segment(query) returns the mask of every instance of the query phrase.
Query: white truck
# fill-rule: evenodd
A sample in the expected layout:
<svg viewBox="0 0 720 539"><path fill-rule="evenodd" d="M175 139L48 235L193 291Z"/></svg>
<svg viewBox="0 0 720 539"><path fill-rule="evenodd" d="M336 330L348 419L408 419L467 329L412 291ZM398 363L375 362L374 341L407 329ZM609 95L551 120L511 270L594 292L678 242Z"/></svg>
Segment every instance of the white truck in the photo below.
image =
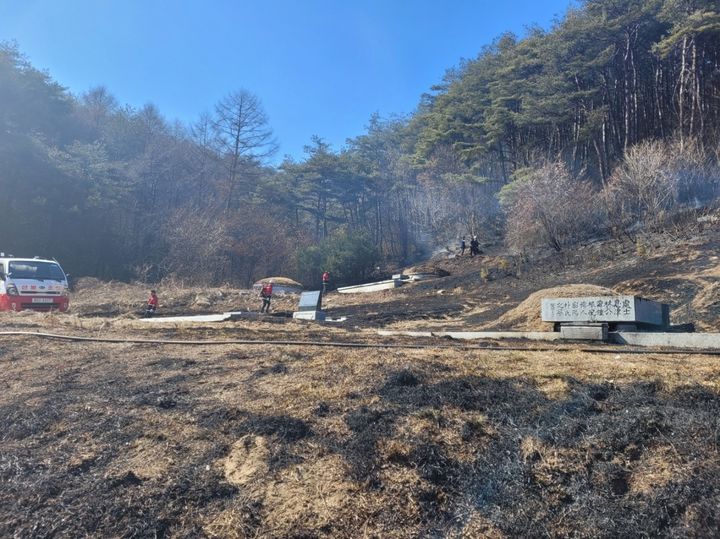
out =
<svg viewBox="0 0 720 539"><path fill-rule="evenodd" d="M63 312L68 311L69 301L69 289L68 278L57 261L37 257L31 258L22 258L0 253L0 311L18 311L27 310L46 311L57 310Z"/></svg>

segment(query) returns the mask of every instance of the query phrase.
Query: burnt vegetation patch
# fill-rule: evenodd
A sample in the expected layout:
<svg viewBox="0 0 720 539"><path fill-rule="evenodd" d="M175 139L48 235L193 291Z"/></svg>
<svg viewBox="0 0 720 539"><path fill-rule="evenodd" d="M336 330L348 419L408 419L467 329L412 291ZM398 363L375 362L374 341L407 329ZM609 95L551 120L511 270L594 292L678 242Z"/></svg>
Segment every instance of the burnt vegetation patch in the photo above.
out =
<svg viewBox="0 0 720 539"><path fill-rule="evenodd" d="M141 396L149 386L131 383L115 373L116 383L107 384L105 379L90 387L67 386L62 379L48 387L48 398L32 406L22 401L3 404L0 410L0 429L3 448L0 458L0 474L2 478L0 535L6 537L74 537L91 535L126 537L192 537L202 534L202 514L221 510L238 491L210 466L226 448L220 445L207 451L193 451L191 464L169 468L160 479L118 464L132 443L145 435L146 423L133 416L144 413ZM159 433L154 442L159 447L175 447ZM157 394L152 394L148 403L152 403Z"/></svg>
<svg viewBox="0 0 720 539"><path fill-rule="evenodd" d="M377 486L378 482L377 475L381 467L382 463L378 453L378 445L379 441L389 436L392 432L394 420L394 414L389 410L373 408L363 406L347 413L344 418L345 423L352 433L348 441L340 443L339 450L349 464L353 479Z"/></svg>
<svg viewBox="0 0 720 539"><path fill-rule="evenodd" d="M488 434L484 425L476 420L468 420L464 421L461 429L461 438L463 442L470 442L479 439Z"/></svg>
<svg viewBox="0 0 720 539"><path fill-rule="evenodd" d="M634 384L586 383L570 378L568 395L562 399L549 399L526 379L495 380L469 376L428 384L404 384L404 372L391 374L377 392L391 409L362 407L346 415L345 422L355 435L344 449L347 460L353 463L356 476L381 478L377 471L389 465L413 470L432 487L419 490L415 495L424 518L443 528L445 516L459 510L460 492L476 492L476 508L508 536L533 536L532 529L561 530L558 514L574 514L573 529L587 529L588 533L639 534L652 531L682 535L691 525L709 534L718 512L707 499L720 500L720 460L714 447L717 442L715 413L720 395L706 388L691 386L669 392L653 381ZM420 436L398 438L396 424L412 415L428 423ZM446 406L470 413L481 412L488 422L469 418L459 422L436 411ZM459 451L476 455L469 461L455 458L446 440L455 428L464 446ZM393 448L382 456L374 450L381 439L399 439L406 449ZM662 507L654 505L656 499L662 500Z"/></svg>
<svg viewBox="0 0 720 539"><path fill-rule="evenodd" d="M409 368L405 368L400 370L399 370L392 373L388 376L386 386L391 387L395 386L400 387L413 387L419 385L423 378L421 374Z"/></svg>
<svg viewBox="0 0 720 539"><path fill-rule="evenodd" d="M684 394L700 390L690 388L671 393L659 393L654 386L641 385L616 387L603 401L606 405L600 410L571 406L574 414L567 414L568 405L579 398L571 395L565 405L549 406L537 424L521 430L524 441L515 457L524 467L518 478L526 477L528 487L522 487L516 479L511 479L495 493L497 506L509 519L497 525L509 535L518 534L533 522L525 515L514 513L510 508L511 498L538 504L536 516L548 530L556 525L558 510L570 511L577 520L572 529L586 529L589 534L632 535L650 532L683 535L688 528L688 512L704 511L706 523L716 522L717 511L703 500L720 497L720 463L716 457L700 457L703 451L713 451L707 444L714 424L712 414L697 406L689 413ZM513 468L512 458L494 462L496 477ZM591 385L582 389L579 384L575 389L586 396L596 394L597 388ZM712 528L702 523L700 535L710 534ZM607 515L613 518L603 523ZM697 489L690 486L698 481Z"/></svg>
<svg viewBox="0 0 720 539"><path fill-rule="evenodd" d="M652 371L652 378L628 382L628 378L583 377L575 373L509 376L500 368L490 376L477 375L474 363L432 358L411 363L404 356L366 366L330 359L326 369L294 382L300 368L287 353L277 352L245 367L226 369L233 361L223 355L195 378L188 377L181 354L154 364L133 354L135 367L93 356L92 362L57 374L40 363L28 381L24 369L9 376L9 389L0 396L0 536L37 537L113 536L122 537L195 537L209 534L208 523L226 518L230 530L236 521L246 536L291 537L289 530L313 537L362 536L365 524L378 536L422 537L479 536L713 536L720 522L720 469L718 423L720 396L711 383L674 386ZM277 533L278 512L296 511L303 515L295 526ZM342 387L306 387L306 382L342 372ZM259 368L268 370L257 384L247 382ZM286 490L288 505L278 506L274 494ZM256 445L243 449L236 445L245 436ZM307 516L328 508L326 520ZM289 367L286 373L272 373L277 364ZM225 476L230 462L236 475Z"/></svg>
<svg viewBox="0 0 720 539"><path fill-rule="evenodd" d="M160 385L154 384L141 386L131 398L132 404L143 407L152 407L164 410L170 410L176 407L183 408L187 405L188 397L188 390L183 388L178 382L181 380L184 381L184 377L180 377L175 382L171 381Z"/></svg>
<svg viewBox="0 0 720 539"><path fill-rule="evenodd" d="M326 402L322 401L316 407L313 411L314 415L318 417L327 417L331 413L331 409L330 405Z"/></svg>
<svg viewBox="0 0 720 539"><path fill-rule="evenodd" d="M345 417L345 421L347 425L353 432L360 433L371 431L384 429L388 423L392 421L391 415L388 410L383 410L375 409L364 406L356 410L349 412Z"/></svg>
<svg viewBox="0 0 720 539"><path fill-rule="evenodd" d="M243 427L250 433L269 436L274 436L286 443L293 443L313 435L313 433L308 423L300 419L285 415L261 416L252 414L243 423Z"/></svg>
<svg viewBox="0 0 720 539"><path fill-rule="evenodd" d="M521 380L496 380L475 376L466 376L447 379L432 383L400 384L387 382L378 391L379 395L388 402L414 411L429 408L439 409L446 405L465 411L483 411L505 418L511 410L510 402L513 408L528 405L525 414L532 414L538 399L538 394L532 386Z"/></svg>
<svg viewBox="0 0 720 539"><path fill-rule="evenodd" d="M278 375L287 374L289 371L289 369L285 363L281 362L277 362L270 366L262 366L253 373L251 378L255 379L264 377L270 375Z"/></svg>
<svg viewBox="0 0 720 539"><path fill-rule="evenodd" d="M55 398L43 399L39 406L29 406L20 401L13 402L0 406L0 441L5 442L13 440L21 440L44 432L61 419L66 404L63 400Z"/></svg>
<svg viewBox="0 0 720 539"><path fill-rule="evenodd" d="M453 459L449 457L445 449L438 444L426 442L421 442L416 445L409 458L409 464L417 470L422 478L435 485L446 486L456 483L461 473L461 466Z"/></svg>
<svg viewBox="0 0 720 539"><path fill-rule="evenodd" d="M198 418L198 425L205 429L207 433L218 432L233 438L239 438L248 434L253 434L267 436L274 436L282 442L293 443L313 435L313 431L308 423L300 419L285 415L270 415L266 416L239 409L229 408L230 409L209 410L202 413Z"/></svg>

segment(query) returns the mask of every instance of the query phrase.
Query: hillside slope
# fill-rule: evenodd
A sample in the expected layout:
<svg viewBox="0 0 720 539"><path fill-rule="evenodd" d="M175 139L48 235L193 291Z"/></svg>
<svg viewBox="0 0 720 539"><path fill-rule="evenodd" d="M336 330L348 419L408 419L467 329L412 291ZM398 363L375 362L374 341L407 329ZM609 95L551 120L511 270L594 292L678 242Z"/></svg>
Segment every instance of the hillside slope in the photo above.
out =
<svg viewBox="0 0 720 539"><path fill-rule="evenodd" d="M372 293L347 295L330 292L325 299L325 307L333 316L348 316L348 324L368 327L474 329L550 329L539 321L539 306L535 313L510 313L536 292L556 288L552 295L579 294L574 285L596 286L626 294L633 294L671 304L673 324L694 322L699 331L720 331L720 221L681 237L665 234L646 235L637 244L612 240L591 244L529 262L497 252L474 257L441 256L414 268L448 272L449 276L405 285L398 289ZM171 284L159 287L162 314L169 315L232 311L257 311L261 305L256 292L226 286L222 288L186 287ZM72 299L72 312L80 317L133 318L140 313L147 294L147 286L118 283L102 283L93 279L82 279ZM276 293L272 312L278 320L289 317L297 306L297 295Z"/></svg>
<svg viewBox="0 0 720 539"><path fill-rule="evenodd" d="M471 257L438 258L425 264L426 269L437 268L450 272L450 276L405 286L401 289L351 297L331 296L327 304L341 312L353 316L367 324L409 328L429 327L503 329L544 329L539 320L539 309L529 318L502 316L517 307L531 295L543 290L575 285L591 285L613 290L618 293L632 294L671 304L671 321L676 324L695 322L698 331L720 331L720 227L717 222L682 236L660 233L645 236L637 242L609 240L578 247L564 253L554 253L531 263L501 253ZM565 293L571 295L578 292L569 287ZM561 288L553 295L563 294Z"/></svg>

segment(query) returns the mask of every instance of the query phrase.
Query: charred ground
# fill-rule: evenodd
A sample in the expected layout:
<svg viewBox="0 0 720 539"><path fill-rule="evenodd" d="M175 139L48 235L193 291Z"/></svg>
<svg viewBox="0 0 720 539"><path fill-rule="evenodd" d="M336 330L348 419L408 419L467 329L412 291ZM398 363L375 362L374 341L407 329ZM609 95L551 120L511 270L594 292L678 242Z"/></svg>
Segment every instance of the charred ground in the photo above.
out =
<svg viewBox="0 0 720 539"><path fill-rule="evenodd" d="M4 337L0 345L0 478L0 535L22 537L305 537L714 536L720 526L720 366L714 356L655 354L591 354L579 351L495 351L471 349L443 341L428 349L343 349L302 346L221 345L185 346L56 342L24 337ZM351 316L344 326L321 326L294 322L285 316L294 308L292 298L277 298L276 316L227 324L152 328L133 319L145 295L142 287L84 281L74 299L75 315L2 315L5 329L42 330L96 336L190 339L265 339L379 341L372 327L422 328L503 325L500 316L541 288L585 282L671 301L680 318L692 316L706 328L718 328L714 239L704 235L682 243L659 238L651 253L641 256L628 245L596 244L563 259L554 256L534 268L500 256L439 262L453 274L440 280L360 298L329 295L332 312ZM173 313L258 308L255 293L225 289L194 291L177 287L160 291L164 310ZM92 316L107 302L117 310L110 316Z"/></svg>

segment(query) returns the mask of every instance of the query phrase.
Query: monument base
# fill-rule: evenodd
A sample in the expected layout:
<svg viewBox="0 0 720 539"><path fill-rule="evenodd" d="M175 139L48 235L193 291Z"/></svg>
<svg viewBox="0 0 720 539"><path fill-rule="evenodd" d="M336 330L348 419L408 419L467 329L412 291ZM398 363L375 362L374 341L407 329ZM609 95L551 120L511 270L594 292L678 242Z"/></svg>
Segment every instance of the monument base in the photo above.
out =
<svg viewBox="0 0 720 539"><path fill-rule="evenodd" d="M562 339L575 340L583 340L602 341L604 342L608 340L608 323L584 323L586 324L578 323L574 324L571 323L567 324L561 324L560 331Z"/></svg>
<svg viewBox="0 0 720 539"><path fill-rule="evenodd" d="M325 311L320 310L314 311L299 311L293 313L293 319L309 320L320 321L324 321L326 317Z"/></svg>

